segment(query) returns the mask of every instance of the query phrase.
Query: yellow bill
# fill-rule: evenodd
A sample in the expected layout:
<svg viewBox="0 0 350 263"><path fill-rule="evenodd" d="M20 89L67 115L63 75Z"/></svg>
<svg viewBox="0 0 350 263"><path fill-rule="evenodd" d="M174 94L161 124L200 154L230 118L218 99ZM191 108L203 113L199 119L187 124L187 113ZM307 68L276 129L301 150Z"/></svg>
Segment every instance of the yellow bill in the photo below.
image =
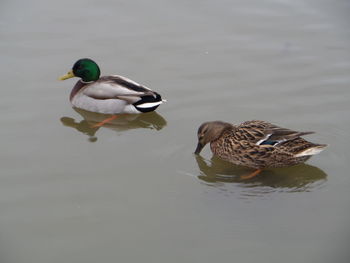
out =
<svg viewBox="0 0 350 263"><path fill-rule="evenodd" d="M75 77L75 76L72 70L70 70L67 74L60 77L59 80L64 80Z"/></svg>

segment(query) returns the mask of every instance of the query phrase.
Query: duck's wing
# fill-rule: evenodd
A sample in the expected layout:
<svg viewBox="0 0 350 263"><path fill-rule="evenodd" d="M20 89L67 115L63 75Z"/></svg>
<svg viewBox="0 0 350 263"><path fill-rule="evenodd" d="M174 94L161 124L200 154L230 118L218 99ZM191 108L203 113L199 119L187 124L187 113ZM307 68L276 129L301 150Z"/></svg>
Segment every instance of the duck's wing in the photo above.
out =
<svg viewBox="0 0 350 263"><path fill-rule="evenodd" d="M135 103L139 101L146 96L152 96L156 98L158 94L144 86L141 85L127 78L120 76L115 75L111 76L105 76L90 84L87 84L83 91L85 95L95 99L105 100L106 99L119 99L124 100L131 104Z"/></svg>
<svg viewBox="0 0 350 263"><path fill-rule="evenodd" d="M257 145L268 145L275 146L283 142L289 141L297 138L301 136L314 133L315 132L301 132L288 129L277 126L268 122L255 120L253 121L248 121L243 123L237 127L235 134L245 140L256 144Z"/></svg>

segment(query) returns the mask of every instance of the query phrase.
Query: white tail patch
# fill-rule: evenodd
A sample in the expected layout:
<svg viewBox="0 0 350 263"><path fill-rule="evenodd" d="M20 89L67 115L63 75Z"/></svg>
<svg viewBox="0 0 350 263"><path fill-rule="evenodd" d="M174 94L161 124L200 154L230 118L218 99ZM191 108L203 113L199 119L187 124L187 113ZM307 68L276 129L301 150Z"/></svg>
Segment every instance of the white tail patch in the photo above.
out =
<svg viewBox="0 0 350 263"><path fill-rule="evenodd" d="M163 101L159 101L157 102L153 102L140 104L135 107L139 108L151 108L159 105L163 103Z"/></svg>
<svg viewBox="0 0 350 263"><path fill-rule="evenodd" d="M321 146L317 146L310 148L307 149L293 156L298 157L307 156L319 154L321 152L327 147L327 145L323 145Z"/></svg>

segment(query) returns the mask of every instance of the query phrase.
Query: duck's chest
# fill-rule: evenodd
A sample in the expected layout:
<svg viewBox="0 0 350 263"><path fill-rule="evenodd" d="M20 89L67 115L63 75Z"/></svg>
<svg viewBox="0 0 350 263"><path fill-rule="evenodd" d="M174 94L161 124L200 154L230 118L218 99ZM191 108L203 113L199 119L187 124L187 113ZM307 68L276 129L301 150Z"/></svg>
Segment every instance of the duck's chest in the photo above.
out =
<svg viewBox="0 0 350 263"><path fill-rule="evenodd" d="M223 136L217 140L213 141L210 146L213 153L214 154L223 159L238 165L250 166L253 161L247 153L253 148L250 142L238 140L236 137L232 136Z"/></svg>
<svg viewBox="0 0 350 263"><path fill-rule="evenodd" d="M72 90L70 94L70 98L69 98L72 103L74 97L80 92L81 92L82 89L85 85L86 87L86 84L79 80L75 85Z"/></svg>
<svg viewBox="0 0 350 263"><path fill-rule="evenodd" d="M218 140L216 140L211 142L210 146L213 153L221 157L227 156L231 156L236 154L242 146L240 144L238 140L237 142L233 136L226 135L221 136Z"/></svg>

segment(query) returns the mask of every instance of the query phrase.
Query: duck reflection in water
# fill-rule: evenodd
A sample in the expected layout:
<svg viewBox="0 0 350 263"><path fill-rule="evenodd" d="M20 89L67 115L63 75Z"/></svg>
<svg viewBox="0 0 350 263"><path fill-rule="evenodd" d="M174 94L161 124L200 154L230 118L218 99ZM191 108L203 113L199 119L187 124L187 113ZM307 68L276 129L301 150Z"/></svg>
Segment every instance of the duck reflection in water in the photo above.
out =
<svg viewBox="0 0 350 263"><path fill-rule="evenodd" d="M91 112L76 108L73 108L77 113L83 117L83 120L77 122L74 118L68 117L62 117L60 120L64 126L71 127L75 129L80 132L89 136L89 141L93 142L97 141L96 132L102 127L108 128L119 132L133 129L144 128L158 130L162 129L167 123L165 119L159 114L155 112L152 112L140 114L121 114L112 120L103 124L103 126L99 125L102 122L107 119L110 115L103 114Z"/></svg>
<svg viewBox="0 0 350 263"><path fill-rule="evenodd" d="M299 192L308 191L322 184L326 181L327 174L319 168L310 165L304 164L283 168L266 169L261 172L261 176L257 176L249 180L242 179L242 175L246 174L249 168L238 166L214 156L208 161L198 155L195 156L201 174L197 177L201 180L209 184L214 186L221 183L238 183L245 187L262 187L267 186L267 187L283 189L292 192Z"/></svg>

